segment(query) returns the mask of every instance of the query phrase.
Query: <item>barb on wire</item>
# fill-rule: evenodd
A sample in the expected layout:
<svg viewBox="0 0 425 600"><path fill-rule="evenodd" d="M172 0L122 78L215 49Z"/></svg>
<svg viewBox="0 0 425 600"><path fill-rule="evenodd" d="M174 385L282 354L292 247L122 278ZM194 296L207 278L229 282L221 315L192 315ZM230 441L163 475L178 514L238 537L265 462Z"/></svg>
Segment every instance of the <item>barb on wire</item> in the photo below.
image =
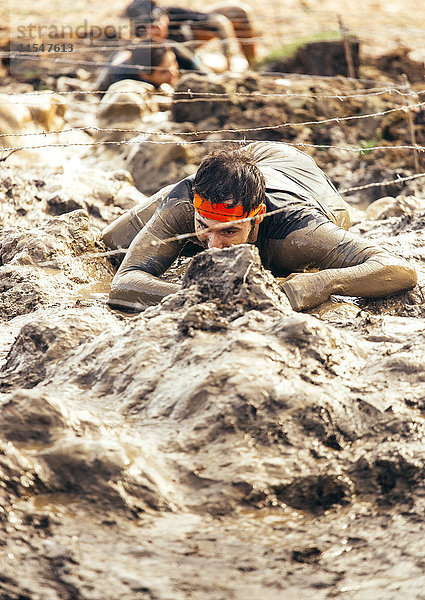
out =
<svg viewBox="0 0 425 600"><path fill-rule="evenodd" d="M0 162L4 162L5 161L13 154L17 151L16 149L11 151L5 156L0 158ZM1 146L0 148L1 150Z"/></svg>

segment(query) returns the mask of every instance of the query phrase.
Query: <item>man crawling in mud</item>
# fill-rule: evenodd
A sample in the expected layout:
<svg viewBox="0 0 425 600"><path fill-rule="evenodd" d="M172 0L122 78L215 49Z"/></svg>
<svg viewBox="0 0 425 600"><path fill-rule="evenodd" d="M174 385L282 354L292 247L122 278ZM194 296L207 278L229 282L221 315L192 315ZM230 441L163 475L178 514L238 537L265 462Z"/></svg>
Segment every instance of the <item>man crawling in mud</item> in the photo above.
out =
<svg viewBox="0 0 425 600"><path fill-rule="evenodd" d="M126 310L141 310L179 289L179 285L158 279L177 258L188 240L204 248L224 248L237 244L254 244L258 249L263 265L277 277L294 310L309 309L326 301L332 294L366 297L381 297L414 287L417 281L416 272L408 263L349 232L349 216L346 204L330 181L310 156L284 143L257 142L241 148L221 150L208 156L201 164L195 174L157 193L145 203L135 207L111 224L103 233L103 241L111 248L129 248L127 253L112 283L109 300L110 306ZM175 239L178 235L193 232L193 238Z"/></svg>

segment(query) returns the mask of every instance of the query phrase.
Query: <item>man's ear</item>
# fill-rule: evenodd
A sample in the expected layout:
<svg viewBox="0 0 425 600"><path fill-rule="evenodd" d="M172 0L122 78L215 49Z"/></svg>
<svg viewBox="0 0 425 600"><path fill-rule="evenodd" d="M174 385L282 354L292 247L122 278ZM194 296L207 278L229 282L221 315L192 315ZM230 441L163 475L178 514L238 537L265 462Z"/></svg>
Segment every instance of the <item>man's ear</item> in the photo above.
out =
<svg viewBox="0 0 425 600"><path fill-rule="evenodd" d="M264 203L263 203L259 212L256 217L257 223L261 223L263 221L266 211L266 207Z"/></svg>

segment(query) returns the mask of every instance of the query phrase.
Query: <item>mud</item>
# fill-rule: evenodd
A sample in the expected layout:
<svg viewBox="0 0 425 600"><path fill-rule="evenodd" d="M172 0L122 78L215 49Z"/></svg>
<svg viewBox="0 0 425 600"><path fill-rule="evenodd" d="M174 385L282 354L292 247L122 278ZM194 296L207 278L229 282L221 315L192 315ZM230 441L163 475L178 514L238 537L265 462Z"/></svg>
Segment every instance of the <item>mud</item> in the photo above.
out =
<svg viewBox="0 0 425 600"><path fill-rule="evenodd" d="M135 317L124 317L107 309L102 301L80 294L81 287L97 279L105 259L80 260L93 250L93 238L82 210L49 219L30 231L16 229L2 236L2 271L45 295L29 306L27 293L14 298L15 313L1 312L16 328L1 370L1 458L2 514L0 534L4 557L0 587L2 598L252 598L299 594L305 597L397 598L401 588L410 598L420 598L423 585L423 549L424 401L423 346L425 330L421 247L423 204L413 214L359 223L365 234L410 251L422 282L415 291L388 300L367 302L348 313L336 299L313 314L294 313L271 275L262 269L256 249L249 246L205 252L195 257L184 275L181 291ZM49 246L46 250L45 230L49 231Z"/></svg>
<svg viewBox="0 0 425 600"><path fill-rule="evenodd" d="M345 80L303 79L284 74L278 79L252 74L181 78L179 90L188 96L176 96L170 110L156 119L135 105L122 118L146 119L136 127L168 135L169 145L146 144L147 135L133 136L134 145L79 150L75 148L35 154L16 153L0 165L0 600L208 600L274 600L278 598L378 600L424 599L425 356L424 179L377 187L344 195L351 205L355 232L412 262L418 273L418 285L411 291L385 299L333 298L310 312L295 313L271 274L263 269L255 248L248 246L206 252L180 260L165 278L182 283L180 291L134 317L107 308L107 293L120 256L107 257L99 240L101 229L158 188L190 173L218 138L240 139L240 133L201 133L217 129L275 127L269 130L244 132L245 137L322 145L306 148L341 189L413 174L413 154L404 150L367 152L370 142L385 146L411 143L405 110L361 120L332 122L318 127L298 123L403 107L403 98L388 93L359 99L353 94L367 92L370 84ZM94 125L103 117L113 123L121 108L77 93L86 87L82 72L77 77L41 79L56 89L77 89L75 96L50 112L26 113L21 125L10 117L5 134L41 130L41 117L61 127ZM401 51L393 59L369 64L385 78L396 78L405 53ZM423 109L413 110L418 144L423 144ZM181 131L194 132L205 144L181 146ZM365 153L356 155L324 146L365 145ZM34 87L9 79L4 90L31 91ZM227 93L223 103L193 93ZM108 139L83 131L79 141ZM334 94L335 88L349 99L315 97ZM290 92L271 101L261 94Z"/></svg>

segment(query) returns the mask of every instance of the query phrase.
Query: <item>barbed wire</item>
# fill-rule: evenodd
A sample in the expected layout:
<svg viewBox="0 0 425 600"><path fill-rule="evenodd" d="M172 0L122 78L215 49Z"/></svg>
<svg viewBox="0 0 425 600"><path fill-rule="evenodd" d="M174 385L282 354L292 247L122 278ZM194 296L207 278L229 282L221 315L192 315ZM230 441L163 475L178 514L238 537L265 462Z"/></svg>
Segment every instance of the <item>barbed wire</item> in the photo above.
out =
<svg viewBox="0 0 425 600"><path fill-rule="evenodd" d="M395 93L404 96L412 96L425 94L425 90L411 91L405 91L401 90L396 87L387 87L376 90L371 90L367 92L361 92L354 94L303 94L290 92L276 93L264 93L255 91L249 92L197 92L189 89L186 91L174 91L172 96L187 95L212 98L225 96L248 97L264 98L271 97L276 98L293 97L297 97L335 99L344 100L349 98L375 96ZM108 90L70 90L66 91L44 90L36 90L29 92L0 92L0 96L16 96L21 97L38 96L44 98L53 95L103 95L116 94L116 91L107 89ZM124 90L128 93L144 95L146 91L134 90ZM169 95L159 90L154 95L165 96Z"/></svg>
<svg viewBox="0 0 425 600"><path fill-rule="evenodd" d="M393 93L397 93L402 97L416 97L425 94L425 91L403 93L395 89L387 89L382 91L369 93L347 94L347 95L284 93L261 93L253 92L249 93L227 92L214 94L189 91L171 92L152 91L152 94L156 97L167 99L172 99L176 102L183 103L192 103L200 101L217 102L228 102L234 98L247 98L257 100L263 99L268 100L284 99L293 97L311 99L334 99L342 102L349 99L375 97ZM36 98L45 100L50 97L66 95L81 96L79 95L94 96L103 94L104 97L125 93L143 96L149 95L150 90L133 90L129 89L119 90L107 91L93 91L83 92L78 90L67 92L57 92L53 91L48 94L16 93L6 93L0 92L0 96L5 95L19 98L23 102L7 102L1 101L2 106L9 105L13 106L18 105L22 105L31 107L40 106L45 106L45 104L36 104L27 97L32 96ZM67 106L74 104L79 104L84 101L79 98L71 98L71 101L66 102ZM102 99L101 106L112 105L128 104L128 102L104 102ZM191 96L190 98L181 96Z"/></svg>
<svg viewBox="0 0 425 600"><path fill-rule="evenodd" d="M74 65L99 68L110 67L121 69L125 72L135 70L142 73L149 72L154 69L157 71L169 71L169 68L165 67L140 65L134 64L112 64L111 62L97 61L79 60L56 58L52 56L38 55L29 53L24 56L10 55L11 59L31 61L41 60L52 63L67 65ZM273 71L255 71L256 74L265 76L282 77L284 73ZM179 74L193 74L197 75L202 74L202 70L196 69L185 69L179 68ZM229 71L233 74L245 74L249 71L246 69L237 71L235 70ZM307 77L318 79L323 78L324 80L327 76L307 76ZM361 82L366 80L347 78L348 81L352 80ZM214 73L205 73L208 75L214 75ZM0 51L0 59L2 54Z"/></svg>
<svg viewBox="0 0 425 600"><path fill-rule="evenodd" d="M177 102L182 103L195 102L205 100L212 102L223 102L228 101L235 97L255 99L284 99L290 97L313 99L335 99L341 101L357 98L366 98L384 95L398 95L402 97L417 97L425 94L425 90L409 91L404 91L394 87L386 88L350 94L319 94L315 93L305 94L289 92L279 93L264 93L255 91L251 92L232 92L232 91L220 93L200 92L195 92L189 89L186 91L176 91L169 93L155 90L154 95L166 98L172 98ZM0 92L0 98L4 95L24 99L28 97L33 96L46 99L50 96L74 95L116 95L120 90L101 90L80 91L80 90L68 91L42 90L44 91L24 92ZM44 106L44 104L35 104L31 102L3 102L2 100L1 105L9 105ZM126 90L122 92L145 96L147 92L139 90ZM101 101L103 106L110 104L128 104L125 102L113 102L109 103ZM74 99L68 104L76 104L83 101L79 99ZM189 96L192 98L178 98L181 96Z"/></svg>
<svg viewBox="0 0 425 600"><path fill-rule="evenodd" d="M232 74L239 74L243 75L250 74L264 75L280 79L282 78L319 81L324 81L341 80L342 77L348 82L353 82L367 85L374 84L379 84L387 86L394 86L394 90L398 88L397 84L391 81L381 81L363 78L356 78L339 75L318 75L298 73L289 73L278 71L266 71L245 69L240 71L228 71ZM47 55L47 56L28 53L24 56L16 56L16 53L12 53L10 58L15 58L19 60L43 60L63 64L69 64L102 67L117 67L124 70L133 69L144 71L153 68L142 65L129 65L119 64L115 65L108 61L88 61L68 59L62 59ZM218 75L214 73L203 73L198 70L183 69L179 69L179 74ZM156 70L168 70L168 69L160 67L155 67ZM71 93L83 93L78 90ZM0 51L0 59L4 53ZM66 93L64 92L55 92L58 93Z"/></svg>
<svg viewBox="0 0 425 600"><path fill-rule="evenodd" d="M157 48L164 47L171 48L182 47L195 48L205 44L207 40L199 40L195 39L184 41L165 40L160 42L144 42L142 38L140 43L129 40L124 40L124 44L117 45L94 46L92 45L74 49L74 51L94 52L117 51L125 49L148 48ZM246 38L240 38L236 37L217 38L217 43L223 46L232 46L236 44L243 45L256 43L264 41L263 36L257 36ZM75 38L50 38L52 42L45 42L44 45L58 45L74 43ZM30 54L37 55L36 51L32 52L21 50L6 50L1 53L7 57L13 54L20 55ZM281 39L282 35L271 33L268 37ZM41 43L23 41L22 46L34 44L39 45ZM340 37L340 34L335 33L335 37Z"/></svg>
<svg viewBox="0 0 425 600"><path fill-rule="evenodd" d="M342 195L364 190L374 187L385 187L394 184L400 184L410 180L414 180L420 178L425 177L425 172L403 177L398 176L394 179L371 183L353 187L338 189L338 193ZM125 254L129 251L124 248L116 248L118 249L101 252L92 252L77 256L76 258L85 259L107 257ZM197 231L180 234L160 240L151 240L151 246L155 247L166 243L188 239L196 237ZM287 210L287 207L283 207L267 212L263 215L263 219L269 218ZM203 234L223 228L224 223L218 223L206 228L202 229ZM57 267L57 261L47 261L37 262L33 262L38 266L53 266ZM239 219L235 219L230 223L242 223L256 220L256 217L247 217ZM343 207L333 207L333 210L343 210Z"/></svg>
<svg viewBox="0 0 425 600"><path fill-rule="evenodd" d="M171 132L176 136L195 136L222 133L247 133L260 131L275 130L290 127L301 127L313 125L319 125L331 123L336 123L382 116L396 112L404 112L425 106L425 101L418 103L409 105L405 105L383 111L361 115L352 115L344 117L333 117L315 121L289 122L266 126L248 128L204 130L177 132ZM170 136L169 132L134 129L114 128L102 128L95 126L85 126L81 127L58 130L35 132L1 133L0 137L15 137L60 134L87 131L115 133L133 133L139 135Z"/></svg>
<svg viewBox="0 0 425 600"><path fill-rule="evenodd" d="M94 142L74 142L58 144L49 144L33 146L4 147L0 147L0 152L14 152L22 150L33 150L53 148L84 147L111 145L138 145L142 143L146 143L156 145L162 145L173 144L179 146L199 144L206 144L227 143L242 144L258 142L258 139L244 139L239 140L235 139L215 139L180 141L164 141L143 139L145 140L136 139L115 141L109 140ZM377 150L410 150L425 151L425 146L417 145L376 146L366 147L344 147L327 144L314 144L303 142L298 143L285 141L285 144L296 147L315 148L322 150L333 149L350 152L367 153ZM149 132L150 135L155 132Z"/></svg>
<svg viewBox="0 0 425 600"><path fill-rule="evenodd" d="M56 58L48 55L42 55L31 53L26 53L25 56L20 56L15 53L11 53L8 58L19 60L24 60L28 61L35 60L42 60L59 64L73 65L95 67L117 67L124 70L135 69L139 71L144 72L151 69L168 71L170 69L163 67L155 67L139 65L127 65L123 64L113 65L111 62L70 59ZM277 71L254 71L255 74L268 76L281 77L291 74ZM302 74L297 74L300 78L305 78L318 80L322 79L324 80L335 79L335 76L312 75ZM367 83L379 83L375 80L349 77L345 77L346 81L351 81ZM179 69L179 74L200 74L199 70L189 69ZM245 69L239 71L235 70L229 71L233 74L246 74L249 70ZM0 51L0 58L4 53ZM385 82L388 86L392 82Z"/></svg>
<svg viewBox="0 0 425 600"><path fill-rule="evenodd" d="M190 88L184 91L176 90L173 92L173 96L181 96L186 95L207 97L213 99L216 97L229 96L234 96L264 98L283 98L287 97L306 98L333 98L337 100L344 100L350 98L358 98L372 96L380 96L386 94L397 94L401 96L418 96L425 94L425 90L409 90L400 89L395 83L390 86L369 89L370 90L353 94L319 94L313 93L307 94L303 94L295 92L258 92L256 89L251 92L200 92L192 91ZM22 97L35 96L46 97L54 95L63 96L74 95L83 96L104 94L102 95L116 94L117 92L109 89L105 90L80 90L79 89L62 91L50 90L36 90L29 92L0 92L0 96L17 96ZM157 89L154 95L161 96L168 96L168 94ZM132 94L146 94L138 90L124 90ZM291 78L296 80L298 74L290 73ZM341 77L335 76L334 79L339 81ZM276 76L284 74L276 72ZM255 75L256 71L248 72Z"/></svg>
<svg viewBox="0 0 425 600"><path fill-rule="evenodd" d="M211 44L211 40L194 40L181 41L165 40L161 42L143 42L143 40L139 43L131 39L123 39L120 44L115 41L110 44L104 45L85 45L77 46L76 42L85 39L75 38L48 38L52 41L44 42L44 45L55 45L68 44L72 43L75 47L72 52L92 53L115 52L140 48L156 48L163 47L171 49L183 47L194 53L200 47L204 46L206 42ZM227 38L214 38L218 46L234 48L235 53L238 46L243 46L255 44L263 44L270 54L269 60L278 60L279 56L273 58L273 54L275 47L269 40L276 39L280 41L282 47L294 45L302 46L303 44L324 41L332 41L336 42L341 41L340 33L335 32L335 38L322 40L313 38L309 40L302 41L302 38L296 39L292 42L284 42L285 37L284 34L275 34L271 32L267 34L267 43L262 35L246 38L233 37ZM3 50L1 54L4 58L17 58L21 55L29 55L33 57L37 56L37 51L31 52L13 49L14 50ZM360 42L364 42L361 33L356 33L356 39ZM21 46L32 44L40 44L40 42L29 42L25 40ZM417 35L423 35L425 30L420 30ZM382 35L378 31L375 35ZM403 32L407 38L407 32ZM41 55L45 56L44 51Z"/></svg>
<svg viewBox="0 0 425 600"><path fill-rule="evenodd" d="M392 180L388 180L380 182L374 182L360 186L356 186L339 190L338 193L343 195L355 191L359 191L373 187L383 187L397 183L401 183L419 178L425 177L425 173L421 173L410 176L400 177ZM118 249L101 252L96 252L86 253L75 258L86 259L107 257L125 254L128 252L128 249L122 248L116 248ZM160 240L152 240L150 245L155 247L167 243L196 237L198 232L194 231L189 233L181 234ZM272 211L263 214L263 220L287 210L286 206ZM202 229L202 233L206 233L223 228L223 222L206 228ZM256 217L248 217L240 219L235 219L230 223L242 223L256 220ZM38 266L48 266L57 265L56 261L44 261L35 263Z"/></svg>
<svg viewBox="0 0 425 600"><path fill-rule="evenodd" d="M135 70L143 72L153 69L161 71L168 71L169 69L165 67L161 67L133 64L114 64L109 61L97 61L60 58L52 56L48 54L38 54L29 52L23 53L21 55L15 52L9 54L9 53L0 52L0 57L6 53L11 60L24 60L28 61L35 60L42 60L48 62L53 62L59 64L100 67L114 67L124 70L122 71ZM196 70L184 69L180 69L179 73L200 73Z"/></svg>
<svg viewBox="0 0 425 600"><path fill-rule="evenodd" d="M400 177L400 176L396 178L391 180L387 180L379 182L375 182L359 186L355 186L338 190L340 194L348 194L353 192L360 191L371 188L376 187L383 187L397 183L401 183L419 178L425 177L425 173L419 173L410 176Z"/></svg>

